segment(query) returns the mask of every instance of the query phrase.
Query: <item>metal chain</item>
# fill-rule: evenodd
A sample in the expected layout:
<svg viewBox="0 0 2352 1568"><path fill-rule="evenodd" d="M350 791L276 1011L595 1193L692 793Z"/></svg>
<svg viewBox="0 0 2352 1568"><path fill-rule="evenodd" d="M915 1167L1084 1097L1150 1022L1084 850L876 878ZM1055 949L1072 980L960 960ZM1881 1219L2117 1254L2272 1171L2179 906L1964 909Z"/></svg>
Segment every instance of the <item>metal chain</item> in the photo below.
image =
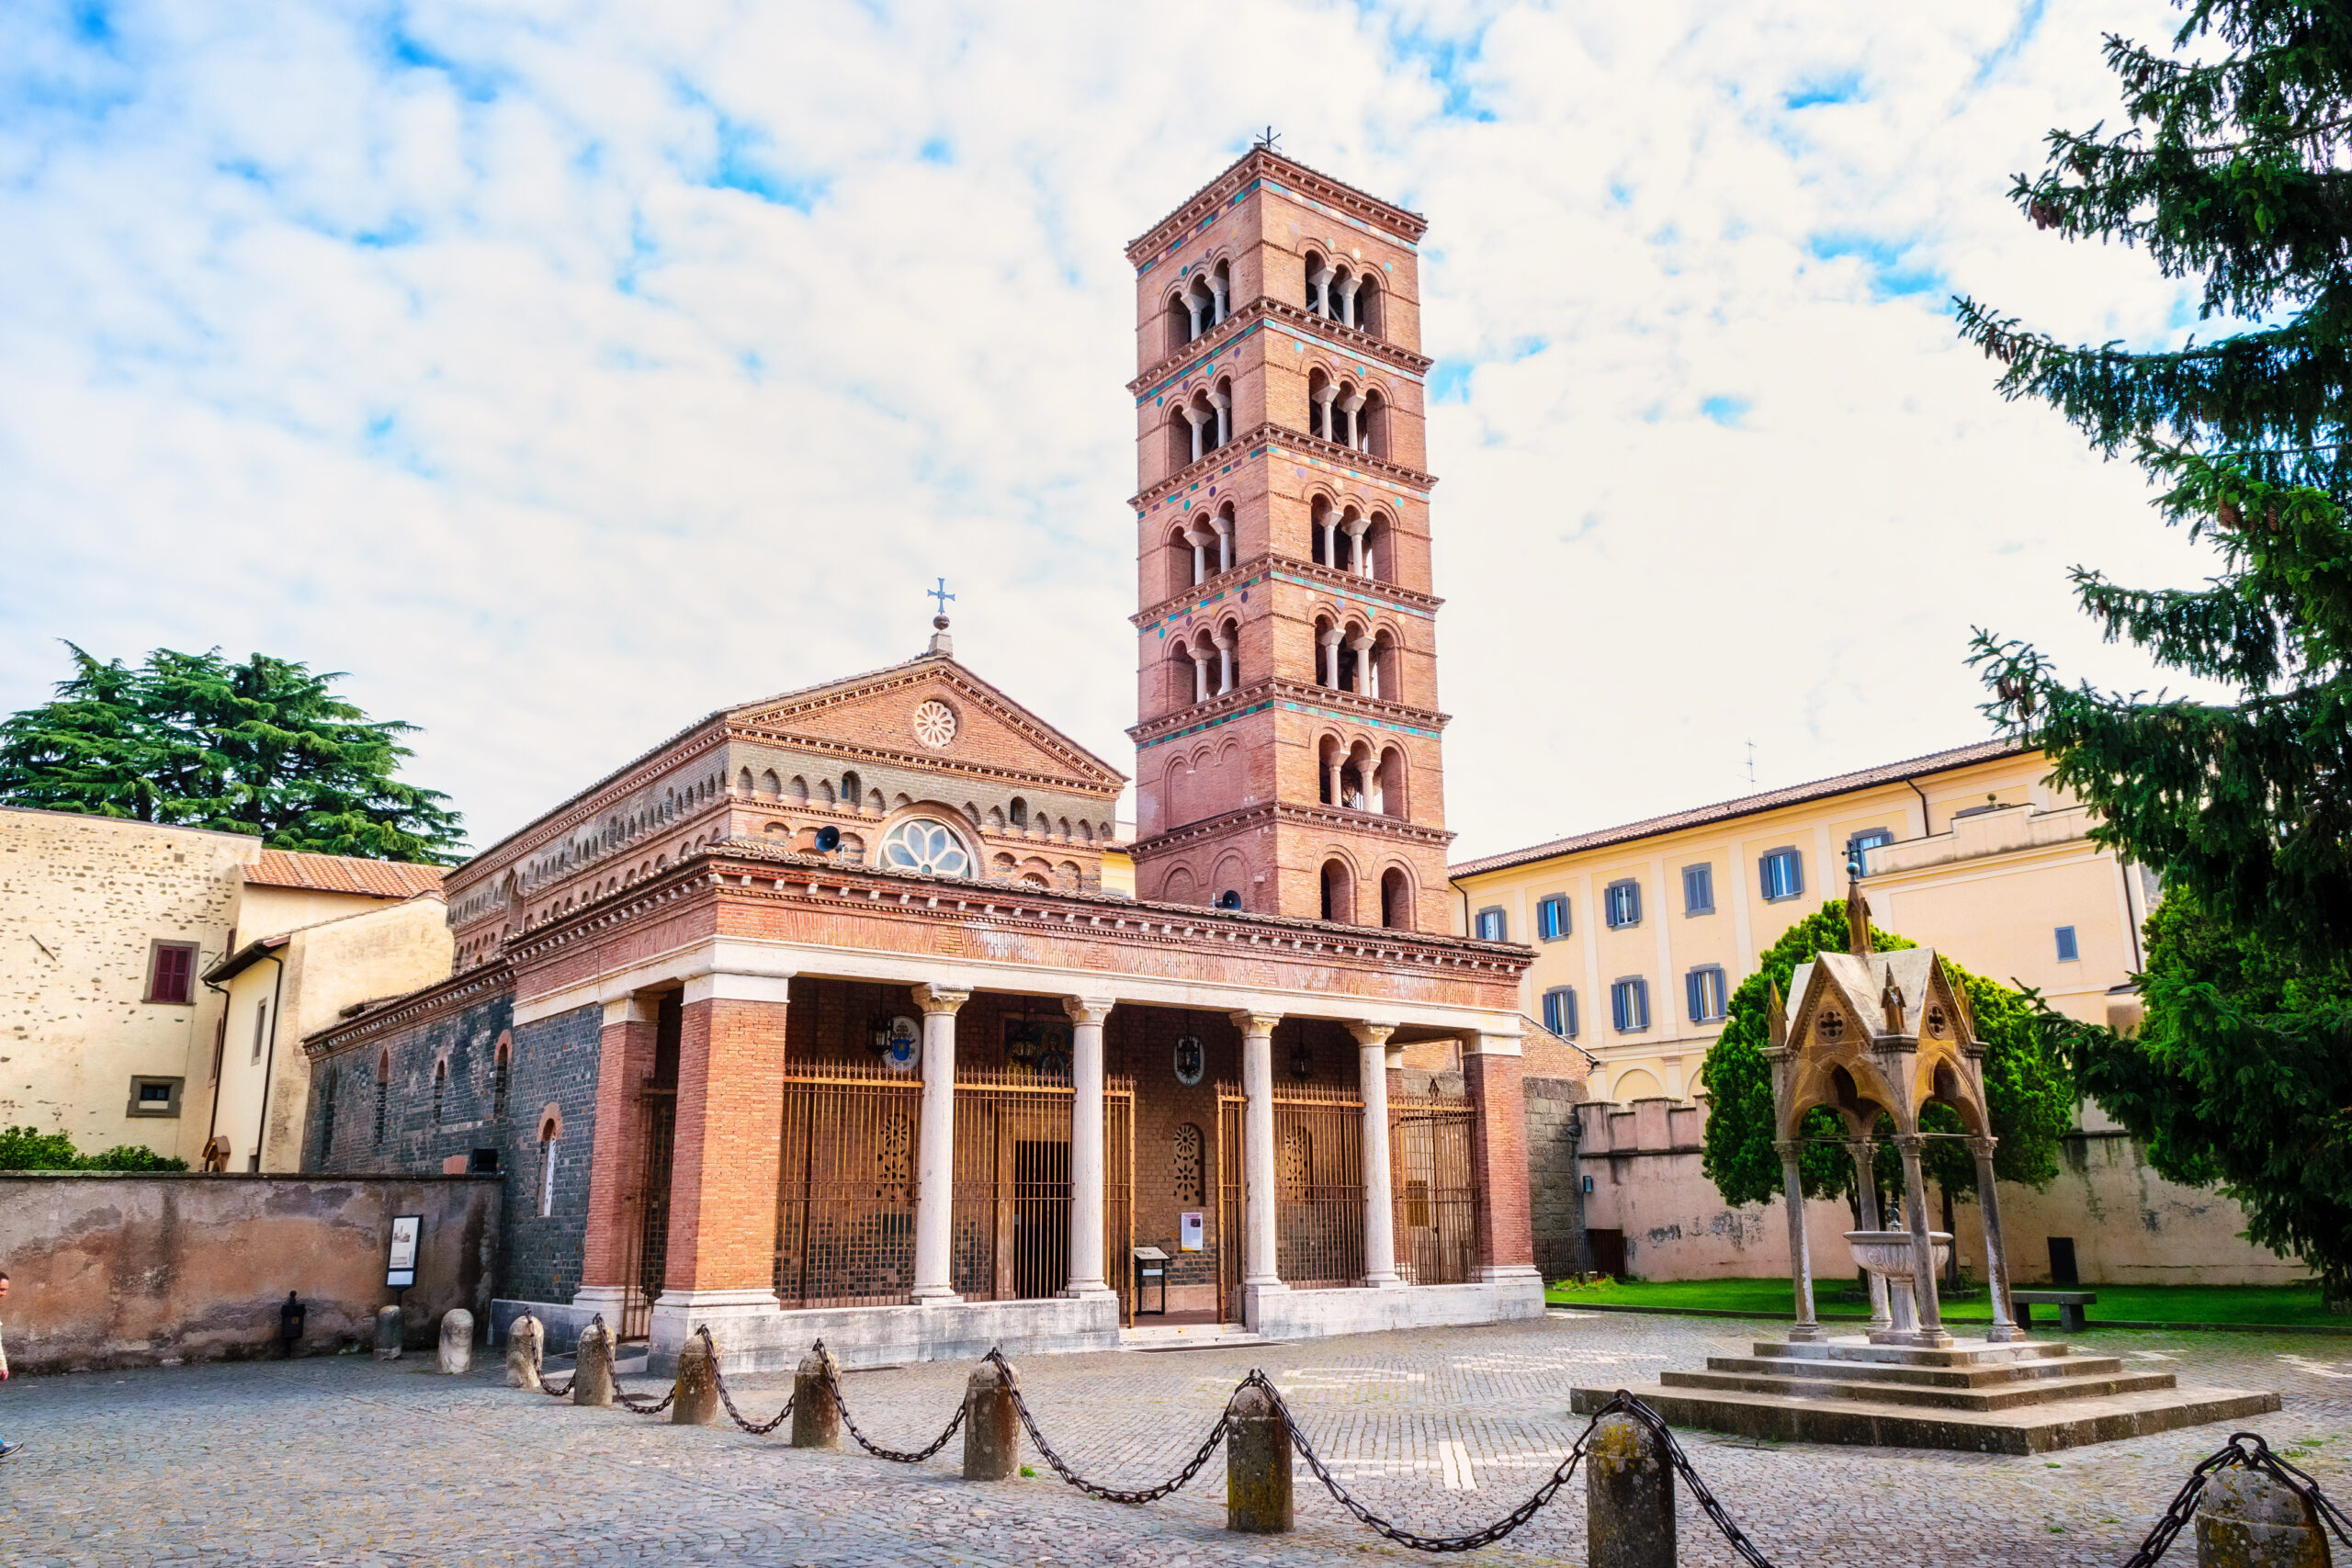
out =
<svg viewBox="0 0 2352 1568"><path fill-rule="evenodd" d="M938 1452L963 1426L967 1405L959 1402L954 1416L942 1435L926 1448L917 1451L894 1450L876 1445L861 1432L848 1413L831 1359L823 1355L821 1339L816 1347L828 1387L843 1426L862 1447L877 1457L896 1462L911 1463L923 1461Z"/></svg>
<svg viewBox="0 0 2352 1568"><path fill-rule="evenodd" d="M2179 1533L2191 1522L2202 1494L2213 1474L2225 1468L2243 1467L2264 1472L2301 1496L2329 1530L2347 1546L2352 1546L2352 1520L2323 1493L2313 1477L2272 1453L2260 1434L2235 1433L2223 1447L2197 1464L2159 1521L2122 1568L2150 1568L2163 1557Z"/></svg>
<svg viewBox="0 0 2352 1568"><path fill-rule="evenodd" d="M614 1390L616 1402L623 1407L638 1414L649 1416L660 1415L674 1402L675 1385L657 1403L648 1404L620 1389L616 1382Z"/></svg>
<svg viewBox="0 0 2352 1568"><path fill-rule="evenodd" d="M1377 1516L1357 1499L1332 1475L1291 1413L1280 1392L1261 1370L1252 1370L1241 1386L1257 1385L1266 1393L1283 1421L1291 1443L1338 1503L1369 1529L1409 1549L1435 1552L1464 1551L1488 1545L1511 1534L1547 1505L1572 1475L1584 1455L1594 1424L1629 1396L1623 1395L1593 1418L1562 1463L1525 1503L1501 1520L1480 1530L1458 1537L1430 1537L1408 1531Z"/></svg>
<svg viewBox="0 0 2352 1568"><path fill-rule="evenodd" d="M1194 1478L1228 1433L1226 1412L1221 1412L1216 1423L1189 1462L1171 1479L1151 1488L1125 1490L1104 1486L1082 1478L1057 1453L1043 1435L1020 1390L1017 1375L999 1349L992 1349L983 1359L994 1363L1002 1371L1012 1393L1015 1409L1035 1447L1061 1479L1089 1495L1119 1504L1145 1506L1178 1491Z"/></svg>
<svg viewBox="0 0 2352 1568"><path fill-rule="evenodd" d="M695 1331L704 1340L709 1354L718 1393L730 1419L744 1432L757 1436L767 1436L790 1416L794 1408L794 1397L788 1396L781 1411L772 1419L763 1424L752 1423L743 1416L733 1402L719 1367L719 1357L707 1324Z"/></svg>

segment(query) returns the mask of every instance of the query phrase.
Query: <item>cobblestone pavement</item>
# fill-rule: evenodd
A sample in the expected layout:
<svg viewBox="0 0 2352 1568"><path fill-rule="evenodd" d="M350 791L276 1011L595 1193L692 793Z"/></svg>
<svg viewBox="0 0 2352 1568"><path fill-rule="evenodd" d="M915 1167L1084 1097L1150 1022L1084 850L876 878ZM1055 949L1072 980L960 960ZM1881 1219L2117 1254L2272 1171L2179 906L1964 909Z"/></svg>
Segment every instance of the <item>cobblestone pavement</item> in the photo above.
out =
<svg viewBox="0 0 2352 1568"><path fill-rule="evenodd" d="M1357 1527L1301 1469L1295 1534L1255 1539L1224 1532L1221 1455L1186 1492L1143 1509L1095 1502L1061 1484L1033 1454L1036 1477L985 1486L959 1481L960 1439L923 1466L789 1450L783 1440L573 1406L504 1388L494 1362L465 1379L437 1377L425 1362L335 1359L32 1378L0 1386L0 1430L35 1446L0 1468L0 1561L9 1564L258 1563L274 1564L1102 1564L1109 1568L1396 1561L1416 1557ZM1378 1510L1424 1532L1468 1529L1508 1513L1551 1471L1585 1424L1566 1412L1571 1385L1632 1382L1746 1346L1761 1325L1559 1313L1542 1323L1223 1350L1030 1358L1023 1386L1055 1445L1090 1475L1129 1486L1165 1477L1195 1448L1235 1382L1254 1362L1272 1372L1333 1469ZM2226 1427L2207 1427L2030 1459L1786 1445L1686 1434L1690 1455L1738 1521L1782 1565L2118 1564L2137 1543L2196 1460L2222 1444ZM2286 1408L2252 1423L2342 1498L2352 1501L2352 1340L2324 1337L2108 1331L2077 1341L2204 1383L2278 1389ZM956 1408L968 1365L941 1364L847 1374L850 1411L879 1442L920 1447ZM1472 1560L1510 1564L1585 1561L1580 1481L1524 1530ZM1734 1562L1685 1495L1681 1527L1685 1564ZM782 1403L787 1378L729 1380L746 1416L762 1420Z"/></svg>

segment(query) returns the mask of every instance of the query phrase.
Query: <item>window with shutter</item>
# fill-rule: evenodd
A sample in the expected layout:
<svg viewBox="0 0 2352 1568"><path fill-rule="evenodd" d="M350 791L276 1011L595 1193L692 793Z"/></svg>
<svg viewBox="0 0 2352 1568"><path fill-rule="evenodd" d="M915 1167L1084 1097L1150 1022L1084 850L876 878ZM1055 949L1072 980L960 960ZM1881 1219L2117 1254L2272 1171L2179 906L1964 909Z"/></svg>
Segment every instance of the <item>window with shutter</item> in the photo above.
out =
<svg viewBox="0 0 2352 1568"><path fill-rule="evenodd" d="M2071 926L2063 926L2055 929L2055 937L2057 959L2061 962L2074 962L2079 960L2079 953L2076 929Z"/></svg>
<svg viewBox="0 0 2352 1568"><path fill-rule="evenodd" d="M1556 987L1545 992L1543 998L1544 1023L1545 1028L1555 1034L1566 1038L1574 1038L1577 1032L1577 1003L1573 987Z"/></svg>
<svg viewBox="0 0 2352 1568"><path fill-rule="evenodd" d="M167 1005L189 1005L193 1001L194 965L198 952L198 944L158 941L153 944L146 1002Z"/></svg>
<svg viewBox="0 0 2352 1568"><path fill-rule="evenodd" d="M1641 918L1639 883L1629 879L1611 884L1606 890L1606 923L1613 930L1639 924Z"/></svg>
<svg viewBox="0 0 2352 1568"><path fill-rule="evenodd" d="M1566 898L1563 896L1552 896L1542 899L1537 906L1537 925L1539 939L1546 941L1558 940L1570 934L1571 923Z"/></svg>
<svg viewBox="0 0 2352 1568"><path fill-rule="evenodd" d="M1479 911L1476 922L1476 934L1481 941L1502 942L1507 940L1507 927L1504 909L1498 908L1489 908Z"/></svg>
<svg viewBox="0 0 2352 1568"><path fill-rule="evenodd" d="M1684 868L1683 874L1687 915L1698 915L1714 912L1712 881L1712 865L1703 863Z"/></svg>
<svg viewBox="0 0 2352 1568"><path fill-rule="evenodd" d="M1793 848L1781 848L1768 852L1759 859L1759 883L1761 897L1768 902L1800 897L1804 890L1801 852Z"/></svg>

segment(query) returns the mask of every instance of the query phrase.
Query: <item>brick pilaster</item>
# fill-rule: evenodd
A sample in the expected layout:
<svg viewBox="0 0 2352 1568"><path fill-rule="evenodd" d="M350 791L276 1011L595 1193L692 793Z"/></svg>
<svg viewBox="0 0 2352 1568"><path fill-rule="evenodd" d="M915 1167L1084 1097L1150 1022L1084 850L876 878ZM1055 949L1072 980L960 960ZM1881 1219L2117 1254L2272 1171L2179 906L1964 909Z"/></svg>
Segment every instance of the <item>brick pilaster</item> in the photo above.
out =
<svg viewBox="0 0 2352 1568"><path fill-rule="evenodd" d="M633 998L607 1005L600 1038L594 1125L582 1278L582 1287L620 1287L628 1254L628 1196L638 1179L643 1133L639 1104L639 1091L653 1069L657 1026L652 1001Z"/></svg>
<svg viewBox="0 0 2352 1568"><path fill-rule="evenodd" d="M683 1012L665 1291L767 1291L773 1284L786 1010L786 1002L697 995L690 985Z"/></svg>
<svg viewBox="0 0 2352 1568"><path fill-rule="evenodd" d="M1510 1053L1482 1048L1480 1041L1465 1041L1463 1065L1467 1089L1476 1112L1472 1123L1474 1179L1478 1189L1477 1262L1480 1269L1532 1269L1534 1258L1529 1183L1521 1061L1515 1040L1509 1042Z"/></svg>

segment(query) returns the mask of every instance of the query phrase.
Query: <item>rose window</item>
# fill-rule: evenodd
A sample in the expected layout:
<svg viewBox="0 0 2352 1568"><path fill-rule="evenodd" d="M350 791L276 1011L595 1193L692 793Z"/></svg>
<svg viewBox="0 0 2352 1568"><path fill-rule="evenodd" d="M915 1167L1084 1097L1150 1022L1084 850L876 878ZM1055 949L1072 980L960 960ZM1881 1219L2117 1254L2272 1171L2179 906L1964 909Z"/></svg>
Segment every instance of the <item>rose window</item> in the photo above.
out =
<svg viewBox="0 0 2352 1568"><path fill-rule="evenodd" d="M972 875L972 860L957 837L941 822L927 818L911 818L894 829L884 840L880 863L887 869L959 877Z"/></svg>
<svg viewBox="0 0 2352 1568"><path fill-rule="evenodd" d="M944 704L934 699L923 701L913 712L912 728L917 739L927 748L935 750L946 747L956 737L957 725L954 711Z"/></svg>
<svg viewBox="0 0 2352 1568"><path fill-rule="evenodd" d="M1845 1021L1840 1014L1834 1010L1826 1010L1818 1023L1818 1033L1823 1040L1832 1044L1838 1043L1845 1032Z"/></svg>

